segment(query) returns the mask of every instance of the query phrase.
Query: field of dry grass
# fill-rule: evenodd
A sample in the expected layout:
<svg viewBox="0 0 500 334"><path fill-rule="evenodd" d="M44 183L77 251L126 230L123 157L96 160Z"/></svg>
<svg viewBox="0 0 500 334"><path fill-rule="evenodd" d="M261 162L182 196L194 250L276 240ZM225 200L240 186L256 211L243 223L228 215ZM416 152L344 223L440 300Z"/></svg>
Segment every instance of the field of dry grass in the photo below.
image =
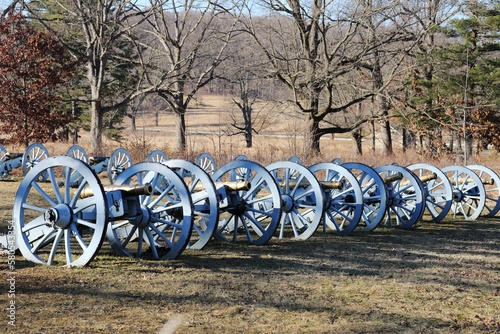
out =
<svg viewBox="0 0 500 334"><path fill-rule="evenodd" d="M395 157L386 157L380 154L380 139L376 140L376 152L372 153L371 137L366 137L363 143L364 156L355 155L355 145L349 134L322 137L320 143L322 155L311 160L307 160L303 143L303 136L305 132L304 123L300 115L284 107L271 107L267 104L258 104L254 106L254 120L259 133L254 135L253 148L246 148L243 135L227 135L235 130L230 126L232 115L240 116L229 97L206 95L197 100L186 114L187 134L187 148L185 152L177 152L175 148L175 119L172 113L160 113L157 127L153 113L140 114L137 119L135 132L130 131L130 120L126 119L121 126L125 128L122 132L122 138L119 142L104 137L102 151L109 154L118 147L125 147L131 154L134 162L144 160L153 149L163 150L169 158L176 158L194 160L199 153L208 152L213 156L218 167L242 154L264 165L281 160L287 160L292 156L298 156L307 165L339 158L343 161L353 161L365 163L372 166L378 166L395 162L404 165L420 162L432 163L438 167L443 167L454 164L462 164L462 159L457 157L447 157L438 161L421 155L414 151L401 152L401 138L394 134ZM495 151L489 151L468 158L468 163L484 164L500 173L499 163L500 157ZM51 155L63 155L73 143L44 143ZM88 150L90 146L89 133L82 131L78 144ZM10 146L6 148L12 152L24 152L22 147Z"/></svg>
<svg viewBox="0 0 500 334"><path fill-rule="evenodd" d="M441 224L421 223L413 230L379 228L369 234L342 237L319 231L307 241L275 240L264 246L210 242L203 251L187 250L175 261L153 261L116 257L105 241L94 262L84 268L51 267L35 265L16 255L16 327L7 325L8 283L5 279L0 282L0 304L5 313L0 328L1 332L24 333L339 333L500 333L500 218L481 219L472 223L449 218ZM200 103L199 109L188 115L188 153L178 154L173 148L173 117L163 114L157 131L152 119L142 119L136 134L126 130L122 144L106 140L105 147L110 152L119 145L128 148L137 162L152 149L163 149L169 157L192 159L200 152L210 152L221 165L239 154L245 154L250 158L263 164L302 155L300 123L289 117L269 119L270 125L256 137L254 148L245 149L243 137L218 136L222 119L227 119L230 107L223 102L206 96ZM403 165L422 161L415 153L398 154L393 160L369 154L363 157L353 156L353 142L329 138L321 141L324 162L339 157L346 161L358 161L377 166L395 161ZM21 179L18 172L9 179L0 181L0 233L6 232L16 190ZM475 158L477 162L496 169L499 161L495 153ZM50 154L62 154L71 145L48 143ZM2 277L8 276L6 257L0 257ZM449 161L428 161L440 166L456 163ZM88 148L88 139L84 136L79 144Z"/></svg>

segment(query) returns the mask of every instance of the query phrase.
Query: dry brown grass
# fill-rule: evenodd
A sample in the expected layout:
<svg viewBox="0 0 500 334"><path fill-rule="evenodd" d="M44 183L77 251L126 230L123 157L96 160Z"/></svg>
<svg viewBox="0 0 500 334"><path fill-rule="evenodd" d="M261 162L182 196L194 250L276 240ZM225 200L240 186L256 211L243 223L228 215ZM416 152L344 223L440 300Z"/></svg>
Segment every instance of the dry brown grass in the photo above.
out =
<svg viewBox="0 0 500 334"><path fill-rule="evenodd" d="M355 146L349 135L324 136L320 142L322 156L307 159L303 142L305 130L301 116L286 108L271 107L263 104L255 106L255 121L264 120L264 125L254 137L253 148L246 148L243 135L226 136L230 130L231 114L239 115L229 97L204 95L194 103L186 114L187 132L187 149L183 152L177 152L175 148L175 119L172 113L160 113L159 126L155 126L154 114L144 114L136 120L137 132L130 131L130 122L126 118L124 125L123 138L120 143L104 137L102 151L110 153L118 147L124 147L129 150L135 162L144 160L153 149L161 149L166 153L168 158L176 158L194 160L199 153L208 152L213 156L218 167L243 153L251 159L264 165L281 160L287 160L292 156L299 156L307 166L317 162L330 161L335 158L339 158L343 161L357 161L373 166L379 166L396 162L401 165L422 162L431 163L439 167L463 163L460 159L453 157L444 157L438 160L421 155L414 151L402 152L399 138L395 135L394 142L395 155L389 158L380 153L380 142L377 141L375 154L371 149L371 138L367 138L363 144L364 156L359 156L354 153ZM499 154L489 150L477 156L470 157L468 163L484 164L500 173ZM73 143L44 143L52 156L64 154ZM88 150L90 146L89 134L82 131L79 144ZM12 152L24 152L22 147L6 147Z"/></svg>
<svg viewBox="0 0 500 334"><path fill-rule="evenodd" d="M18 257L16 264L16 333L110 333L159 333L164 324L173 319L177 322L177 333L487 333L496 333L500 328L498 313L500 305L500 276L499 223L497 218L475 222L449 221L439 225L421 224L418 229L409 231L381 228L367 235L353 235L345 238L319 232L307 241L274 240L262 247L212 242L202 251L188 250L176 261L150 261L115 257L106 243L94 261L86 268L49 267L34 265ZM0 304L6 305L7 293L1 293ZM7 283L1 282L0 289L7 291Z"/></svg>
<svg viewBox="0 0 500 334"><path fill-rule="evenodd" d="M500 218L482 219L474 222L454 221L450 219L441 224L420 223L415 230L380 228L369 234L344 237L318 232L308 241L274 240L262 247L212 242L202 251L187 250L176 261L150 261L116 257L105 242L96 259L86 268L51 267L34 265L16 256L16 328L8 327L6 316L0 328L17 333L159 333L164 326L178 329L177 333L494 333L500 332L500 246ZM178 154L172 147L172 132L126 132L126 142L120 144L106 140L105 147L111 152L115 147L125 146L132 152L136 161L148 151L156 148L163 149L169 157L193 158L203 151L212 153L220 165L238 154L244 154L263 165L295 155L302 157L298 130L290 131L301 123L275 125L273 131L288 131L295 134L283 138L256 136L254 148L246 149L241 137L220 137L214 134L189 135L188 153ZM360 158L352 154L353 145L350 141L325 139L321 141L324 162L338 156L345 161L358 161L377 166L396 161L402 165L425 161L413 152L391 158L368 154ZM6 233L6 223L10 220L13 199L21 177L0 181L0 233ZM220 127L215 120L225 107L207 96L202 102L209 111L188 116L188 126L195 124L198 128L208 130ZM493 167L499 166L496 154L478 157L476 162ZM52 154L63 154L70 145L62 144L46 144ZM7 305L7 281L0 282L0 305ZM165 115L161 118L162 128L173 125L171 116ZM440 166L456 163L449 161L428 161ZM85 136L80 144L88 148Z"/></svg>

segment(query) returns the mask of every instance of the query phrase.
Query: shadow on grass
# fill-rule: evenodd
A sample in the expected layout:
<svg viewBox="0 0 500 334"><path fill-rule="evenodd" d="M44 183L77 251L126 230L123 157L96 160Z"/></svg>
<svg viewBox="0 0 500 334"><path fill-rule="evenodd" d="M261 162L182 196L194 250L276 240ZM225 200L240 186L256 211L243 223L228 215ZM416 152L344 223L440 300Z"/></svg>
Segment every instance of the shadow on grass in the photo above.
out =
<svg viewBox="0 0 500 334"><path fill-rule="evenodd" d="M350 317L357 319L377 319L377 324L369 332L400 332L411 328L461 331L469 324L459 318L432 316L432 312L417 315L393 309L389 300L385 305L372 306L361 310L351 302L346 304L342 288L355 279L365 280L374 285L397 283L399 288L417 287L426 285L452 287L452 291L490 291L499 295L499 274L498 270L500 226L498 218L471 222L451 221L440 224L421 223L418 228L410 230L380 228L368 234L358 234L342 237L330 232L324 234L319 231L307 241L275 239L263 246L212 242L202 251L187 250L175 261L155 261L115 257L105 241L96 259L86 268L43 267L19 259L15 266L20 272L18 282L19 299L28 305L30 296L47 295L47 300L56 299L64 300L66 296L107 304L144 305L157 308L174 309L179 312L208 312L218 305L235 313L223 315L229 319L247 318L256 309L274 309L278 312L316 314L330 314L331 323ZM488 325L474 324L471 330L494 330L498 323ZM360 291L361 298L369 298L369 291ZM0 289L7 290L6 283L1 282ZM371 289L368 284L360 289ZM318 282L328 282L318 286Z"/></svg>

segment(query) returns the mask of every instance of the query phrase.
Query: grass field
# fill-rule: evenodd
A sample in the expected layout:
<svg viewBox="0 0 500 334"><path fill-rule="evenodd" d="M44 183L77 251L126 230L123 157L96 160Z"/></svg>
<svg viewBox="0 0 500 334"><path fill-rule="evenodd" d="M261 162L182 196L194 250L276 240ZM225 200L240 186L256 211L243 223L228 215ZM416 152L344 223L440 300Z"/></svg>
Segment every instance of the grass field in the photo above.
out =
<svg viewBox="0 0 500 334"><path fill-rule="evenodd" d="M499 223L498 218L473 222L451 221L440 224L421 223L417 229L408 231L382 228L369 234L344 237L318 233L307 241L273 240L264 247L212 242L202 251L187 250L176 261L149 261L116 257L105 243L94 261L86 268L51 267L34 265L18 257L16 263L16 328L4 327L12 333L161 333L168 333L175 328L177 333L463 333L497 333L500 329L500 274ZM2 305L7 305L8 285L4 281L0 284Z"/></svg>
<svg viewBox="0 0 500 334"><path fill-rule="evenodd" d="M377 228L374 232L343 237L318 231L308 241L274 240L263 246L210 242L203 251L187 250L178 259L171 261L154 261L117 257L105 241L96 258L89 266L82 268L54 267L35 265L17 255L15 265L15 298L9 298L11 271L7 269L7 256L1 257L0 303L4 312L0 332L25 333L500 333L500 217L467 222L448 217L442 224L420 222L415 229ZM301 154L298 123L276 123L258 136L252 149L245 149L242 137L227 137L216 135L224 109L219 102L207 98L203 101L205 108L192 115L187 123L192 125L188 152L180 155L171 148L173 121L168 115L161 116L161 130L130 133L127 129L123 143L105 141L108 151L120 146L128 147L136 160L154 148L163 149L169 157L192 158L202 151L210 152L222 163L241 153L263 164ZM352 155L351 141L326 139L321 142L325 161L338 156L345 161L354 160L377 166L395 161L403 165L422 161L420 156L410 153L389 159L369 154L361 158ZM0 180L0 233L5 234L12 214L13 199L21 178L17 171L10 179ZM475 163L482 163L496 169L498 158L491 154L475 158ZM8 325L8 304L15 299L16 311L16 327ZM71 145L48 143L50 154L61 154ZM455 163L450 161L429 161L439 166ZM155 125L148 119L143 121L145 129ZM88 140L84 135L81 143L85 148ZM271 136L280 134L286 137L267 137L263 134Z"/></svg>

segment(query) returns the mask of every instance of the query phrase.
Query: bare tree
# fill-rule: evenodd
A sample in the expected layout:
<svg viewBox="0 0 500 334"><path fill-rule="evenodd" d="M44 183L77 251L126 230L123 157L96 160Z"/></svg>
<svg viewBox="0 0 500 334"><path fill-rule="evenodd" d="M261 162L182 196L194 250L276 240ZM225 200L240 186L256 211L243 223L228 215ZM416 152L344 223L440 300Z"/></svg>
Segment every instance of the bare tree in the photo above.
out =
<svg viewBox="0 0 500 334"><path fill-rule="evenodd" d="M126 61L129 57L121 53L120 43L124 43L126 35L137 25L141 22L138 18L141 13L135 5L136 1L100 0L55 0L49 4L42 2L27 2L27 9L31 15L41 23L50 31L57 35L66 48L76 57L85 60L86 68L86 79L89 90L88 99L90 103L91 119L91 151L98 154L102 147L103 121L103 116L106 111L122 108L135 96L140 95L135 86L127 82L129 90L120 94L120 100L111 99L104 93L111 83L111 64ZM148 16L142 14L143 19ZM103 100L109 104L104 105Z"/></svg>
<svg viewBox="0 0 500 334"><path fill-rule="evenodd" d="M365 60L361 61L359 68L366 80L374 94L371 99L372 114L380 118L380 135L382 146L382 152L386 155L393 155L393 147L390 117L395 116L390 112L394 107L391 103L391 96L398 93L401 87L406 64L404 61L408 54L416 44L415 35L406 33L414 27L413 21L404 16L400 15L402 11L399 4L392 1L378 0L362 0L358 3L364 8L363 12L367 13L363 19L359 32L359 38L366 43L370 50ZM373 128L371 136L376 136ZM371 121L374 127L374 120ZM366 89L370 89L367 85Z"/></svg>
<svg viewBox="0 0 500 334"><path fill-rule="evenodd" d="M8 16L12 16L17 13L21 12L23 5L24 1L22 0L12 0L11 2L7 1L2 5L5 5L1 7L2 3L0 3L0 13L1 11L0 22L1 22L7 18Z"/></svg>
<svg viewBox="0 0 500 334"><path fill-rule="evenodd" d="M257 133L264 125L260 119L258 126L254 126L255 121L254 117L261 112L261 116L268 119L264 111L269 109L269 104L256 111L254 107L256 103L265 99L269 100L273 98L266 90L261 87L267 78L267 73L264 69L266 60L261 58L256 43L246 34L240 34L234 36L233 40L228 49L228 56L225 62L221 67L218 76L229 84L233 103L238 109L239 113L232 115L232 126L235 131L231 131L231 135L243 135L246 142L246 147L252 147L253 141L253 133Z"/></svg>
<svg viewBox="0 0 500 334"><path fill-rule="evenodd" d="M365 17L370 13L364 13L364 8L353 2L316 0L309 2L297 0L265 0L265 7L271 11L270 16L253 18L246 22L246 29L256 41L271 64L270 72L277 76L291 91L294 105L304 114L308 130L306 134L306 154L320 154L320 139L323 135L331 133L343 133L351 131L367 120L362 120L349 124L339 124L325 121L327 115L340 112L372 96L374 92L358 87L357 82L349 82L352 94L338 95L339 85L343 76L359 67L360 62L366 59L371 50L369 45L360 41L357 35Z"/></svg>
<svg viewBox="0 0 500 334"><path fill-rule="evenodd" d="M156 93L168 103L169 107L176 115L176 148L183 151L186 147L186 129L185 114L191 101L199 90L215 78L215 71L224 60L226 56L225 52L234 31L234 23L231 17L224 15L226 11L218 1L195 1L178 2L174 0L150 0L152 15L147 18L147 23L141 27L142 31L147 40L142 44L144 48L143 57L148 60L144 64L149 70L147 77L148 83Z"/></svg>

